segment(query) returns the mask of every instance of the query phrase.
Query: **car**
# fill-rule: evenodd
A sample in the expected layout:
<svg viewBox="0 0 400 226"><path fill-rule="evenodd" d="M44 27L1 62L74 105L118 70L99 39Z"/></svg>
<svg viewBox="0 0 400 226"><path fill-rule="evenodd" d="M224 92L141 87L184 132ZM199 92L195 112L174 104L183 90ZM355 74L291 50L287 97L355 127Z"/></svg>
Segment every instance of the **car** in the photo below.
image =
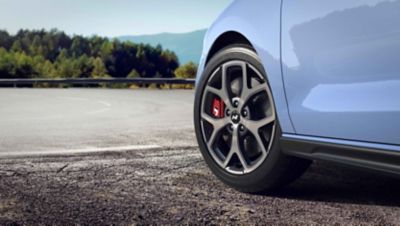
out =
<svg viewBox="0 0 400 226"><path fill-rule="evenodd" d="M315 0L237 0L232 2L207 31L197 77L194 106L194 121L196 135L200 150L211 171L226 184L242 192L259 193L274 191L292 182L302 175L314 160L330 161L393 175L400 175L400 0L325 1Z"/></svg>

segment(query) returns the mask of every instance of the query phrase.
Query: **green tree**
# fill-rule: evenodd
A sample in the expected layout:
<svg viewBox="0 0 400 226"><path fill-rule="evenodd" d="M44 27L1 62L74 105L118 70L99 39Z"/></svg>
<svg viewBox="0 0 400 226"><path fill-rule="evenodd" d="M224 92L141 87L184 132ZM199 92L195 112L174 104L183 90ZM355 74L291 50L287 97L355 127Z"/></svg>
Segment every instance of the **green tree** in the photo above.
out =
<svg viewBox="0 0 400 226"><path fill-rule="evenodd" d="M67 49L62 49L56 59L56 61L61 62L62 62L68 59L69 58L68 51Z"/></svg>
<svg viewBox="0 0 400 226"><path fill-rule="evenodd" d="M96 78L108 77L108 72L101 58L99 57L98 57L94 59L93 64L93 71L92 69L91 77Z"/></svg>
<svg viewBox="0 0 400 226"><path fill-rule="evenodd" d="M0 78L12 78L15 73L15 64L16 64L14 59L11 55L11 53L7 52L8 51L4 48L0 48Z"/></svg>
<svg viewBox="0 0 400 226"><path fill-rule="evenodd" d="M80 77L81 73L80 69L79 69L77 60L73 59L67 59L65 60L57 63L57 76L63 78L76 78Z"/></svg>
<svg viewBox="0 0 400 226"><path fill-rule="evenodd" d="M174 77L174 72L179 65L178 59L174 53L168 50L164 50L160 44L155 47L144 44L137 44L130 42L122 42L116 39L112 40L103 37L93 36L89 38L77 35L70 37L63 32L53 29L49 31L43 30L27 30L21 29L15 35L11 35L4 31L0 30L0 78L31 77L91 77L108 75L122 78L135 76L150 77Z"/></svg>
<svg viewBox="0 0 400 226"><path fill-rule="evenodd" d="M35 35L31 44L29 47L29 53L32 55L43 55L43 54L41 46L41 39L39 35Z"/></svg>
<svg viewBox="0 0 400 226"><path fill-rule="evenodd" d="M80 36L75 36L74 38L73 36L72 43L70 49L71 55L75 57L77 57L81 56L85 54L90 54L90 46L88 40Z"/></svg>
<svg viewBox="0 0 400 226"><path fill-rule="evenodd" d="M17 40L13 42L11 49L11 51L15 52L19 52L23 51L22 48L22 46L21 41Z"/></svg>
<svg viewBox="0 0 400 226"><path fill-rule="evenodd" d="M183 79L190 78L195 78L198 68L197 64L193 63L194 62L190 62L186 64L181 66L175 70L175 76L178 78L185 78Z"/></svg>
<svg viewBox="0 0 400 226"><path fill-rule="evenodd" d="M4 49L9 49L11 47L12 43L12 39L8 32L6 31L1 31L0 29L0 42L2 47L3 45Z"/></svg>
<svg viewBox="0 0 400 226"><path fill-rule="evenodd" d="M14 76L17 76L21 78L30 78L34 75L37 74L34 69L34 65L32 57L31 57L27 55L23 52L17 52L12 55L14 55L16 67L15 68L15 72Z"/></svg>
<svg viewBox="0 0 400 226"><path fill-rule="evenodd" d="M93 70L93 58L89 58L86 54L84 54L78 58L75 63L77 64L76 66L80 73L77 77L87 78L91 77L91 74Z"/></svg>
<svg viewBox="0 0 400 226"><path fill-rule="evenodd" d="M33 59L32 60L33 71L31 75L36 78L47 77L47 76L45 73L44 75L42 69L44 66L46 61L42 55L37 55L29 58Z"/></svg>
<svg viewBox="0 0 400 226"><path fill-rule="evenodd" d="M127 78L136 78L140 77L140 74L135 70L137 69L132 69L132 71L128 74Z"/></svg>
<svg viewBox="0 0 400 226"><path fill-rule="evenodd" d="M48 78L52 78L56 77L57 73L57 72L53 64L48 60L46 60L43 65L41 69L41 73L44 77Z"/></svg>

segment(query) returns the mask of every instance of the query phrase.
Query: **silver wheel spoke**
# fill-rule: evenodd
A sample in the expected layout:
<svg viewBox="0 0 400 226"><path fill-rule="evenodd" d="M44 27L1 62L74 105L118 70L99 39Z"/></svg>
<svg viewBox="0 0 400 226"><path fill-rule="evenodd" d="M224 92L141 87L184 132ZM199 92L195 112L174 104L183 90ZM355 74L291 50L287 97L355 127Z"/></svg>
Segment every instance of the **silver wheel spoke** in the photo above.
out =
<svg viewBox="0 0 400 226"><path fill-rule="evenodd" d="M203 120L204 120L213 125L214 127L214 125L219 123L217 122L223 119L216 119L211 116L210 117L207 113L203 112L201 116Z"/></svg>
<svg viewBox="0 0 400 226"><path fill-rule="evenodd" d="M230 96L229 98L228 86L227 71L227 67L225 64L222 68L222 73L221 84L222 88L221 89L223 94L223 98L221 95L221 97L227 106L228 108L232 108Z"/></svg>
<svg viewBox="0 0 400 226"><path fill-rule="evenodd" d="M215 76L217 73L218 72L221 70L221 89L218 89L213 87L209 85L207 85L205 89L205 93L211 93L218 96L218 97L222 99L227 107L230 108L232 107L228 91L227 86L227 67L224 65L217 69L211 77Z"/></svg>
<svg viewBox="0 0 400 226"><path fill-rule="evenodd" d="M243 125L249 130L253 133L257 131L261 128L265 126L274 122L275 121L275 117L273 114L272 116L264 117L266 118L256 121L245 119L243 121Z"/></svg>
<svg viewBox="0 0 400 226"><path fill-rule="evenodd" d="M263 154L264 155L268 154L267 153L267 148L266 150L265 145L259 134L255 134L257 135L254 135L256 139L259 146L260 147Z"/></svg>
<svg viewBox="0 0 400 226"><path fill-rule="evenodd" d="M266 149L263 141L259 133L260 128L272 123L275 121L275 116L273 115L274 116L265 117L265 118L258 121L254 121L250 120L247 119L243 120L243 124L253 135L256 139L258 144L261 148L263 153L265 154L267 153L267 149Z"/></svg>
<svg viewBox="0 0 400 226"><path fill-rule="evenodd" d="M266 90L268 87L266 83L263 83L251 88L246 87L248 86L246 85L244 86L241 97L242 101L242 106L244 106L252 97L261 92Z"/></svg>
<svg viewBox="0 0 400 226"><path fill-rule="evenodd" d="M229 122L225 119L216 119L208 115L207 113L203 112L201 116L203 120L207 121L209 123L213 126L213 131L208 142L207 142L209 147L212 147L212 145L214 142L216 137L217 137L221 130L227 126Z"/></svg>
<svg viewBox="0 0 400 226"><path fill-rule="evenodd" d="M242 165L243 169L244 172L248 171L249 166L248 165L247 161L245 159L243 154L240 149L239 149L237 153L236 153Z"/></svg>
<svg viewBox="0 0 400 226"><path fill-rule="evenodd" d="M227 95L227 92L223 89L217 89L213 87L209 86L208 85L205 91L208 92L212 93L216 95L223 100L226 105L229 105L226 103L230 103L229 98Z"/></svg>
<svg viewBox="0 0 400 226"><path fill-rule="evenodd" d="M218 96L222 100L224 101L225 105L226 105L231 108L231 104L230 99L228 95L228 93L225 87L223 85L222 89L217 89L213 87L209 86L207 86L205 90L206 93L211 93Z"/></svg>
<svg viewBox="0 0 400 226"><path fill-rule="evenodd" d="M226 159L225 160L225 164L224 162L225 167L227 167L230 161L234 154L235 154L239 151L239 147L238 132L236 128L235 128L232 134L232 140L231 147Z"/></svg>
<svg viewBox="0 0 400 226"><path fill-rule="evenodd" d="M222 91L213 87L209 86L207 86L205 92L207 92L214 93L212 94L219 96L222 100L224 96L224 95Z"/></svg>
<svg viewBox="0 0 400 226"><path fill-rule="evenodd" d="M235 153L234 151L233 153L232 149L227 156L224 162L224 168L227 168L232 158Z"/></svg>
<svg viewBox="0 0 400 226"><path fill-rule="evenodd" d="M227 157L225 160L224 165L225 169L227 167L233 156L235 154L237 155L244 170L245 172L248 168L248 164L240 149L240 142L237 128L235 128L232 135L232 139L231 148Z"/></svg>
<svg viewBox="0 0 400 226"><path fill-rule="evenodd" d="M242 71L242 83L243 81L241 96L241 107L243 107L247 102L249 100L255 95L261 92L266 90L268 88L266 84L267 83L263 83L254 87L250 88L249 89L248 82L249 84L249 79L247 71L247 63L243 62L241 63Z"/></svg>
<svg viewBox="0 0 400 226"><path fill-rule="evenodd" d="M244 62L243 61L241 65L242 69L242 79L243 85L242 92L243 94L243 91L248 90L248 79L247 68L247 64Z"/></svg>

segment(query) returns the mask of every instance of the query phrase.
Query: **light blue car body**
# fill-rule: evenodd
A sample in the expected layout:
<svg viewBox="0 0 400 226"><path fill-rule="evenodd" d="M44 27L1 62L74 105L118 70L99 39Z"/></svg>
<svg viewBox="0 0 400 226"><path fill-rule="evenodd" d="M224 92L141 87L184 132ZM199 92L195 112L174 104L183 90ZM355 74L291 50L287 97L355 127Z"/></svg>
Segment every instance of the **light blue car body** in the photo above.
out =
<svg viewBox="0 0 400 226"><path fill-rule="evenodd" d="M201 76L214 43L226 32L235 32L245 37L257 52L267 73L267 78L271 87L279 120L283 133L283 137L287 137L395 151L400 151L400 0L394 0L268 0L236 0L227 8L207 32L204 43L204 48L199 67L197 79Z"/></svg>

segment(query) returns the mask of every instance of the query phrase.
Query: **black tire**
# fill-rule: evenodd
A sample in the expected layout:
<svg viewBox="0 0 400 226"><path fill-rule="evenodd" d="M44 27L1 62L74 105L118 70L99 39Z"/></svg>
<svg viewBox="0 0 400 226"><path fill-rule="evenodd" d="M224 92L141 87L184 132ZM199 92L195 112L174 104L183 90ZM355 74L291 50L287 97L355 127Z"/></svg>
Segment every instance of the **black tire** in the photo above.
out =
<svg viewBox="0 0 400 226"><path fill-rule="evenodd" d="M274 124L276 128L274 131L275 135L270 146L268 154L264 161L253 171L249 173L241 175L234 174L221 167L214 159L209 150L207 143L203 137L201 109L202 104L203 93L209 81L210 77L215 70L228 61L238 60L246 62L254 67L262 73L268 86L265 71L259 58L255 52L249 45L232 45L225 48L214 55L205 68L203 75L197 84L195 97L194 112L194 119L196 136L202 154L207 164L213 173L222 181L229 186L234 188L242 192L251 193L261 193L273 191L293 181L302 175L310 165L311 161L290 156L283 154L280 148L279 140L281 136L281 131L278 118Z"/></svg>

